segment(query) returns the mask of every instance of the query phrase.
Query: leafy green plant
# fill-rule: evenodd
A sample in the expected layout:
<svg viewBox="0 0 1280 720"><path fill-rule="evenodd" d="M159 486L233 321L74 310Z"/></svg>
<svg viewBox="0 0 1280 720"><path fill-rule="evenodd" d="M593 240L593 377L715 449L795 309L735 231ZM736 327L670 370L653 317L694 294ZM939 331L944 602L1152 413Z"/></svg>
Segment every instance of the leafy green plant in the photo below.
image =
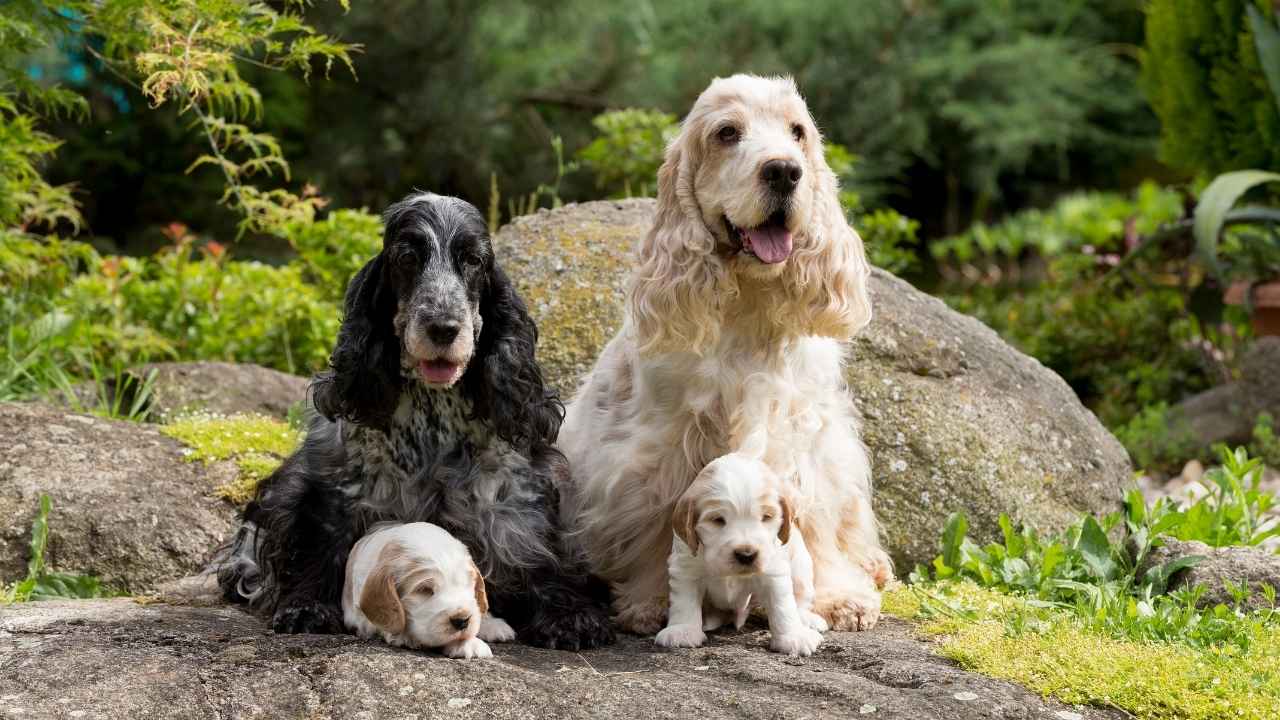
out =
<svg viewBox="0 0 1280 720"><path fill-rule="evenodd" d="M1173 472L1180 468L1186 461L1199 455L1202 450L1195 437L1188 428L1171 417L1168 402L1159 402L1143 408L1126 423L1116 428L1114 432L1117 438L1125 447L1137 467L1143 470Z"/></svg>
<svg viewBox="0 0 1280 720"><path fill-rule="evenodd" d="M918 566L910 576L913 583L931 582L969 580L983 587L1028 598L1026 608L1068 611L1082 626L1118 637L1204 646L1222 643L1247 644L1251 628L1241 623L1234 609L1225 607L1201 608L1198 604L1204 590L1195 588L1170 591L1171 578L1204 559L1196 556L1181 557L1157 566L1145 560L1163 536L1204 542L1212 546L1256 544L1280 532L1279 527L1269 527L1260 520L1275 498L1256 489L1259 461L1249 459L1243 450L1223 451L1223 466L1206 474L1218 490L1181 511L1166 498L1149 506L1137 489L1126 494L1124 511L1098 519L1087 515L1058 535L1043 536L1027 526L1017 531L1007 514L1000 517L1001 540L980 546L968 537L968 523L963 513L952 513L942 534L941 551L930 567ZM1023 626L1036 620L1034 614L1013 617ZM1275 609L1264 620L1280 620Z"/></svg>
<svg viewBox="0 0 1280 720"><path fill-rule="evenodd" d="M1268 413L1260 413L1256 421L1252 434L1253 441L1250 447L1251 454L1262 460L1264 464L1273 468L1280 469L1280 436L1277 435L1274 418Z"/></svg>
<svg viewBox="0 0 1280 720"><path fill-rule="evenodd" d="M48 519L52 508L51 500L47 494L41 494L37 514L32 524L30 543L30 553L27 576L13 585L4 596L4 600L9 603L36 600L71 599L84 599L106 597L115 594L103 587L97 577L52 571L47 568L45 559L49 533Z"/></svg>
<svg viewBox="0 0 1280 720"><path fill-rule="evenodd" d="M599 134L590 144L578 151L578 158L584 167L594 172L596 188L607 190L614 196L626 197L639 196L652 196L656 190L656 175L663 158L664 149L678 133L679 126L674 115L655 110L633 108L607 112L596 116L591 122Z"/></svg>
<svg viewBox="0 0 1280 720"><path fill-rule="evenodd" d="M1218 175L1202 192L1195 210L1193 231L1196 243L1196 253L1212 273L1220 277L1231 275L1263 279L1280 271L1280 236L1275 232L1280 220L1280 208L1254 207L1231 211L1236 202L1253 188L1268 183L1280 181L1280 173L1251 170L1241 170ZM1232 236L1224 238L1224 228L1232 224ZM1224 268L1224 258L1232 267Z"/></svg>

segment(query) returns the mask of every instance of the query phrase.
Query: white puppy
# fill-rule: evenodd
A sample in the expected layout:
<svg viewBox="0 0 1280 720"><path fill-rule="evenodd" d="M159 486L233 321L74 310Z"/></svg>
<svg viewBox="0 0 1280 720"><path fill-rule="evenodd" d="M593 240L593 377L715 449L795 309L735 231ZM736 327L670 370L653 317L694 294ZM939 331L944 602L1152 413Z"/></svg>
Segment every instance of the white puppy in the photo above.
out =
<svg viewBox="0 0 1280 720"><path fill-rule="evenodd" d="M465 546L445 530L428 522L403 524L379 523L357 542L348 559L342 602L345 626L363 638L380 637L391 645L416 648L440 648L448 658L491 658L492 653L485 641L498 642L513 640L516 632L504 621L489 615L484 581Z"/></svg>
<svg viewBox="0 0 1280 720"><path fill-rule="evenodd" d="M765 607L772 635L770 648L777 652L805 656L811 655L820 644L828 623L811 611L814 598L813 564L800 532L792 533L793 512L786 488L765 463L736 453L720 457L707 465L676 504L673 520L675 536L669 562L670 606L667 626L656 636L656 644L667 647L700 647L705 641L705 631L716 629L730 617L739 629L753 607Z"/></svg>

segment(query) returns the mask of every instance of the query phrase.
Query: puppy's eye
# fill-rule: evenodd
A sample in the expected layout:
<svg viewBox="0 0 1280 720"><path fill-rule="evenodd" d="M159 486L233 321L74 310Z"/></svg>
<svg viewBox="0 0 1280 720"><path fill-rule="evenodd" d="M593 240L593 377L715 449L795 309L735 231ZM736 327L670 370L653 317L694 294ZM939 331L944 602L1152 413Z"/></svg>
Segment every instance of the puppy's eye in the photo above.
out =
<svg viewBox="0 0 1280 720"><path fill-rule="evenodd" d="M770 522L774 520L775 516L771 514L765 514L762 518L763 523L764 522Z"/></svg>
<svg viewBox="0 0 1280 720"><path fill-rule="evenodd" d="M726 525L726 519L718 516L711 519L711 522L718 527L722 527Z"/></svg>
<svg viewBox="0 0 1280 720"><path fill-rule="evenodd" d="M737 142L741 136L739 129L734 126L730 125L721 128L717 133L717 138L722 142L726 144L732 144Z"/></svg>
<svg viewBox="0 0 1280 720"><path fill-rule="evenodd" d="M797 123L792 125L791 130L793 137L796 141L802 141L805 136L805 131L803 126Z"/></svg>
<svg viewBox="0 0 1280 720"><path fill-rule="evenodd" d="M413 593L426 598L431 598L434 594L434 588L429 584L423 584L413 589Z"/></svg>

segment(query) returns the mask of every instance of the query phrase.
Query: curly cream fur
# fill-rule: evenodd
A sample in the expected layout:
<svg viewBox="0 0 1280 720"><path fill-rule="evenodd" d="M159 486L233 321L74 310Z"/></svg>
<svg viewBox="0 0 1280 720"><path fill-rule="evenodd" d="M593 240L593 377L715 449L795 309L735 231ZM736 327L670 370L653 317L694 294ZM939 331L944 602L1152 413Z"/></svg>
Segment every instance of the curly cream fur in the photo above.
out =
<svg viewBox="0 0 1280 720"><path fill-rule="evenodd" d="M741 75L715 81L699 98L669 149L659 173L658 216L639 248L639 265L631 277L624 327L607 346L570 406L559 440L574 469L575 487L565 505L569 527L577 528L597 572L615 583L620 622L631 630L648 633L662 626L667 585L665 560L671 547L671 509L704 465L727 452L748 451L794 483L797 522L814 557L817 598L815 610L836 628L869 628L879 616L879 598L874 580L888 566L871 509L869 462L858 436L859 419L843 382L844 342L869 321L868 266L860 239L848 225L838 202L836 178L825 162L819 134L792 80ZM794 250L785 262L769 265L736 251L726 219L738 227L755 227L772 212L759 170L768 159L795 160L805 171L787 207L787 223L794 236ZM742 139L731 146L716 142L716 131L728 122L742 128ZM799 142L792 135L797 124L804 132Z"/></svg>

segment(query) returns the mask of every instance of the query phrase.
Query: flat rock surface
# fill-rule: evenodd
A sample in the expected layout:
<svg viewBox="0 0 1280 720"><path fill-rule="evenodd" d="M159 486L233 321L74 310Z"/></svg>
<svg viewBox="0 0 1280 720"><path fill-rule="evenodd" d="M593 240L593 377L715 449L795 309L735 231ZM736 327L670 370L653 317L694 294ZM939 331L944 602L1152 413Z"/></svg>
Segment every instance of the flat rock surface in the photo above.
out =
<svg viewBox="0 0 1280 720"><path fill-rule="evenodd" d="M236 478L234 464L188 462L182 445L147 424L102 419L36 403L0 403L0 580L11 581L25 577L31 524L37 513L41 493L51 496L50 541L46 558L52 569L96 575L109 586L135 593L151 591L161 583L192 574L230 533L235 508L212 495L215 488Z"/></svg>
<svg viewBox="0 0 1280 720"><path fill-rule="evenodd" d="M400 650L350 636L275 635L255 618L231 607L197 608L120 600L31 603L5 608L0 619L0 717L181 719L226 718L633 718L825 718L863 716L909 720L936 718L1072 719L1120 717L1094 708L1073 708L1046 701L1020 687L967 672L938 657L902 623L889 618L868 634L830 633L816 656L800 660L767 652L765 630L715 634L704 649L665 651L654 646L651 639L625 636L611 648L581 653L542 650L518 645L496 645L492 660L458 661L423 652Z"/></svg>
<svg viewBox="0 0 1280 720"><path fill-rule="evenodd" d="M1061 529L1084 511L1100 513L1117 509L1131 470L1127 453L1057 374L1002 341L991 329L879 269L871 277L874 320L853 342L847 377L852 395L866 419L862 434L872 454L876 509L885 531L886 544L901 570L931 559L938 551L938 539L950 511L965 510L977 540L998 537L997 516L1003 512L1046 531ZM601 349L621 324L625 281L633 263L633 247L650 226L654 200L590 202L518 218L495 236L499 256L525 297L540 328L539 357L550 380L568 398Z"/></svg>

